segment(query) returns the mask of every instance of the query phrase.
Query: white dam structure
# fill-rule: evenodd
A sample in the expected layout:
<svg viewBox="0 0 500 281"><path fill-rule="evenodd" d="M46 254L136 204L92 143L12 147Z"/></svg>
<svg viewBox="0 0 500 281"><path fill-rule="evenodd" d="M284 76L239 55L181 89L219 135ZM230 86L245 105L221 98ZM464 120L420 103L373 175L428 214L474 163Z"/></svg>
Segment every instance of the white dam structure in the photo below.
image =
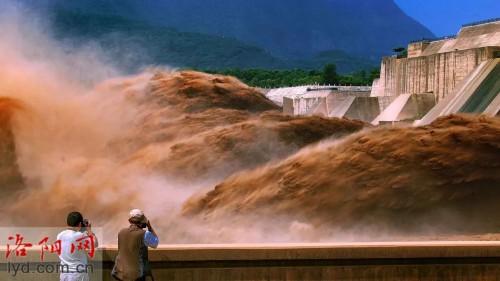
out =
<svg viewBox="0 0 500 281"><path fill-rule="evenodd" d="M283 107L284 113L292 115L318 115L328 117L344 117L362 120L376 125L401 122L425 125L442 116L455 113L471 113L495 116L500 115L500 18L486 21L464 25L457 35L438 39L424 39L409 43L406 56L395 55L381 59L380 78L375 80L371 87L346 86L306 86L274 89L266 93L267 97Z"/></svg>

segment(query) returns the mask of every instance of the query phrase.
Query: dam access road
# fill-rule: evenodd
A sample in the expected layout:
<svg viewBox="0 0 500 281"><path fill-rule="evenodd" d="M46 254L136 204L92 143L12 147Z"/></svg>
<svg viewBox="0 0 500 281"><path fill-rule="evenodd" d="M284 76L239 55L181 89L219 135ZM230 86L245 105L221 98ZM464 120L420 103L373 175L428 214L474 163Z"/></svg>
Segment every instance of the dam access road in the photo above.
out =
<svg viewBox="0 0 500 281"><path fill-rule="evenodd" d="M193 280L317 280L346 280L366 281L370 280L399 281L433 280L440 281L457 280L464 281L468 280L495 281L500 280L500 241L446 241L442 242L395 242L373 243L332 243L310 244L245 244L205 245L164 245L149 252L155 280ZM110 273L117 250L115 246L104 246L98 250L94 275L97 280L111 280ZM48 274L39 275L29 274L11 280L55 280ZM1 253L0 274L1 280L10 280L6 271L5 255ZM29 255L40 255L33 249ZM57 262L52 256L50 262Z"/></svg>

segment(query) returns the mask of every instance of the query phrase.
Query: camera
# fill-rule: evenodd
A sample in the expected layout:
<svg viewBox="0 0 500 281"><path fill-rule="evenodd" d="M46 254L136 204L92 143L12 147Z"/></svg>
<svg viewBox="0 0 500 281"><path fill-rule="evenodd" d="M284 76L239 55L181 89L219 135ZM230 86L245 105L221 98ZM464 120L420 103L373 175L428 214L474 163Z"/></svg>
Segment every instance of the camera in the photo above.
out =
<svg viewBox="0 0 500 281"><path fill-rule="evenodd" d="M88 219L84 219L82 223L83 228L84 227L88 227L89 225L89 223Z"/></svg>

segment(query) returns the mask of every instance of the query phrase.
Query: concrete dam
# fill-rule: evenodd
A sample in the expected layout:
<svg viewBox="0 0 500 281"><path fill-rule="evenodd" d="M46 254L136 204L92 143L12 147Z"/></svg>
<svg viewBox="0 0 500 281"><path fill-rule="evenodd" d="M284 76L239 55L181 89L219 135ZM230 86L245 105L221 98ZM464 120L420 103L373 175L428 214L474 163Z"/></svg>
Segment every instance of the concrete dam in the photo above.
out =
<svg viewBox="0 0 500 281"><path fill-rule="evenodd" d="M380 78L374 81L372 87L326 86L285 88L269 91L266 96L283 105L284 113L294 115L319 115L329 117L343 117L359 119L375 125L402 122L419 124L428 124L438 117L454 113L475 113L495 116L500 113L500 84L499 80L500 34L500 20L496 19L463 26L457 35L438 39L424 39L410 43L407 48L407 55L397 55L383 58L380 69Z"/></svg>
<svg viewBox="0 0 500 281"><path fill-rule="evenodd" d="M474 113L479 114L483 113L494 117L500 113L499 109L500 89L500 59L493 59L481 63L472 73L465 78L457 88L455 93L445 97L420 120L414 123L418 125L423 125L428 124L438 117L456 113Z"/></svg>

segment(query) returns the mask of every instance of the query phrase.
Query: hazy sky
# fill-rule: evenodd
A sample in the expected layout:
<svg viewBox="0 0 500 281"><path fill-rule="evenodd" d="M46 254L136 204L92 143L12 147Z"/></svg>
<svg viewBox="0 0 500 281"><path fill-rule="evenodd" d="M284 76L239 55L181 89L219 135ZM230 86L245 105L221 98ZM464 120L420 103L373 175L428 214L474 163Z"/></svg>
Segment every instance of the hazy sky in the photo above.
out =
<svg viewBox="0 0 500 281"><path fill-rule="evenodd" d="M395 0L396 3L409 15L427 27L437 36L442 36L456 34L460 28L462 24L468 23L485 19L500 17L500 0Z"/></svg>

